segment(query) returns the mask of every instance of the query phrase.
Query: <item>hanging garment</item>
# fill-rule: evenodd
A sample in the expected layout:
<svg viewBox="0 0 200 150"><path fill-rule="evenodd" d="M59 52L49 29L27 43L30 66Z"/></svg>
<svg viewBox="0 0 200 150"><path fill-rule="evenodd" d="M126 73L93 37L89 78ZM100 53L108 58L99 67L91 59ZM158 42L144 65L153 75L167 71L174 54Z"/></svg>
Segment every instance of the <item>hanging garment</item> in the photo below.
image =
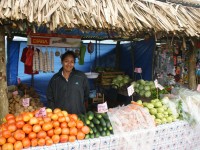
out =
<svg viewBox="0 0 200 150"><path fill-rule="evenodd" d="M30 59L30 52L29 50L29 54L27 54L28 50L28 47L27 47L25 48L24 48L22 53L21 60L20 61L24 63L24 73L27 74L38 74L38 71L35 71L34 73L32 66L33 68L32 64L34 63L31 63L30 67L28 64L27 66L26 63L27 56L29 56L29 59L28 57L29 61L28 59L27 62L29 65L30 61L31 57ZM33 58L33 54L32 56ZM33 59L32 57L32 61Z"/></svg>

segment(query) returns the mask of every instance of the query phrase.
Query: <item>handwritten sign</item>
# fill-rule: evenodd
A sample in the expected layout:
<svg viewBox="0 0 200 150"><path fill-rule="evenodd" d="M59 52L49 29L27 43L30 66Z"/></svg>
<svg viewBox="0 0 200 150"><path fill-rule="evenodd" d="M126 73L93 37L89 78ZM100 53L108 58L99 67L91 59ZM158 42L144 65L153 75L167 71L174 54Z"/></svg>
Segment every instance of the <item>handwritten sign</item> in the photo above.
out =
<svg viewBox="0 0 200 150"><path fill-rule="evenodd" d="M22 100L22 104L24 107L28 107L30 104L29 105L30 101L30 98L26 98Z"/></svg>
<svg viewBox="0 0 200 150"><path fill-rule="evenodd" d="M134 72L138 73L142 73L142 68L135 68Z"/></svg>
<svg viewBox="0 0 200 150"><path fill-rule="evenodd" d="M11 94L15 95L18 95L18 91L15 91Z"/></svg>
<svg viewBox="0 0 200 150"><path fill-rule="evenodd" d="M158 85L158 81L157 78L154 82L156 88L158 88L159 84Z"/></svg>
<svg viewBox="0 0 200 150"><path fill-rule="evenodd" d="M165 88L163 86L159 84L157 78L154 82L156 88L160 88L158 89L163 90Z"/></svg>
<svg viewBox="0 0 200 150"><path fill-rule="evenodd" d="M200 84L198 84L197 89L198 92L200 92Z"/></svg>
<svg viewBox="0 0 200 150"><path fill-rule="evenodd" d="M108 111L108 109L107 102L100 104L97 105L98 113L104 113Z"/></svg>
<svg viewBox="0 0 200 150"><path fill-rule="evenodd" d="M45 117L46 115L46 111L45 107L44 107L40 108L40 110L34 115L37 117Z"/></svg>
<svg viewBox="0 0 200 150"><path fill-rule="evenodd" d="M127 89L128 93L128 96L131 96L134 92L134 88L132 84L131 87L130 85Z"/></svg>

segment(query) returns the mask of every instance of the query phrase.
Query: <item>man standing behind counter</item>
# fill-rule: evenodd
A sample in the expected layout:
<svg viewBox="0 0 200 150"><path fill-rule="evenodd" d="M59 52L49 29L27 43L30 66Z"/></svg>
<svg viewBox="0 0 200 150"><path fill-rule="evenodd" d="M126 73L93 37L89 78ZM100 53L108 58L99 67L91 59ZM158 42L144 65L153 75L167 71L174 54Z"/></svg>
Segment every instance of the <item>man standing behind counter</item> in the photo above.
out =
<svg viewBox="0 0 200 150"><path fill-rule="evenodd" d="M75 59L76 57L74 52L72 51L66 51L61 57L62 67L59 71L59 72L54 75L51 79L48 86L47 93L48 107L52 109L59 108L63 110L65 110L69 113L74 114L78 114L85 113L85 107L84 103L88 100L89 94L89 87L88 80L86 76L83 72L74 69Z"/></svg>

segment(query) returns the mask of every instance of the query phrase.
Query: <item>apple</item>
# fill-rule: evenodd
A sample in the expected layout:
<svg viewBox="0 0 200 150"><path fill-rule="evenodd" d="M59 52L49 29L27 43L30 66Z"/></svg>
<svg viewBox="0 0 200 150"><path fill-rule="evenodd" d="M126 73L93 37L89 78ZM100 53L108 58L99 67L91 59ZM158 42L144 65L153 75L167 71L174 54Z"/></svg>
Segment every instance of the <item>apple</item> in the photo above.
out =
<svg viewBox="0 0 200 150"><path fill-rule="evenodd" d="M157 107L155 108L162 107L162 103L161 102L158 102L154 103L154 106Z"/></svg>
<svg viewBox="0 0 200 150"><path fill-rule="evenodd" d="M167 119L165 118L163 118L161 119L162 123L163 124L167 123Z"/></svg>
<svg viewBox="0 0 200 150"><path fill-rule="evenodd" d="M153 108L150 109L150 114L152 115L156 115L157 113L157 109Z"/></svg>
<svg viewBox="0 0 200 150"><path fill-rule="evenodd" d="M149 103L145 106L150 109L155 107L154 106L154 105L150 103Z"/></svg>
<svg viewBox="0 0 200 150"><path fill-rule="evenodd" d="M177 117L176 119L176 116L172 116L172 121L176 121Z"/></svg>
<svg viewBox="0 0 200 150"><path fill-rule="evenodd" d="M142 100L138 100L137 103L142 105Z"/></svg>
<svg viewBox="0 0 200 150"><path fill-rule="evenodd" d="M163 113L164 111L165 110L161 107L159 108L157 108L157 112L159 113Z"/></svg>
<svg viewBox="0 0 200 150"><path fill-rule="evenodd" d="M163 112L164 115L168 115L168 112L166 111Z"/></svg>
<svg viewBox="0 0 200 150"><path fill-rule="evenodd" d="M171 116L170 116L166 118L168 123L171 123L173 120Z"/></svg>
<svg viewBox="0 0 200 150"><path fill-rule="evenodd" d="M155 119L156 124L159 125L163 122L159 119Z"/></svg>
<svg viewBox="0 0 200 150"><path fill-rule="evenodd" d="M172 112L168 107L167 111L169 115L172 115Z"/></svg>
<svg viewBox="0 0 200 150"><path fill-rule="evenodd" d="M148 103L147 102L143 102L143 106L146 107Z"/></svg>
<svg viewBox="0 0 200 150"><path fill-rule="evenodd" d="M158 119L162 119L163 118L163 114L161 113L157 113L156 116Z"/></svg>
<svg viewBox="0 0 200 150"><path fill-rule="evenodd" d="M165 105L162 106L164 110L167 110L167 106Z"/></svg>

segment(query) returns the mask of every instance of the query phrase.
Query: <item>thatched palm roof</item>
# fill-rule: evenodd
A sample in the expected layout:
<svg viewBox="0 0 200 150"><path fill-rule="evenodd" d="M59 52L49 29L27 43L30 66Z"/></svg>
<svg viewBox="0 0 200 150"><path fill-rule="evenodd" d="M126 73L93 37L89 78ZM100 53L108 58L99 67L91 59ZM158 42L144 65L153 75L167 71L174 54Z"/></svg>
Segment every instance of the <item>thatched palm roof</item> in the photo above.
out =
<svg viewBox="0 0 200 150"><path fill-rule="evenodd" d="M36 24L39 26L44 24L52 31L56 29L61 27L72 28L79 28L83 30L108 31L116 31L121 34L127 36L131 36L137 33L148 31L174 33L183 33L189 36L200 36L200 9L192 7L186 7L181 5L177 5L172 3L166 3L158 1L150 0L134 0L130 1L126 0L31 0L0 0L0 20L3 24L7 24L15 22L22 30L29 28L29 25Z"/></svg>

